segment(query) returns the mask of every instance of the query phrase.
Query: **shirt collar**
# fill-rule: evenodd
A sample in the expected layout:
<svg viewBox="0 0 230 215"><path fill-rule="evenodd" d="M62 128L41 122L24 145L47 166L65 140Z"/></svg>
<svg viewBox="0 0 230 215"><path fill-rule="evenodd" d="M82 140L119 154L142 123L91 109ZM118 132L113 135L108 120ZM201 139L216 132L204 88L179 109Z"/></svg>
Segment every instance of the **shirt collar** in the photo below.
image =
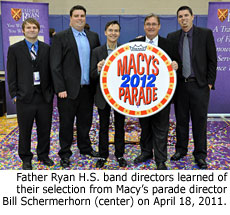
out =
<svg viewBox="0 0 230 215"><path fill-rule="evenodd" d="M193 25L192 27L188 32L184 32L182 29L182 35L184 38L184 34L187 33L188 37L192 37L194 27L193 29Z"/></svg>
<svg viewBox="0 0 230 215"><path fill-rule="evenodd" d="M157 35L156 37L152 39L153 43L152 44L156 46L158 46L158 44L159 36ZM151 40L146 36L145 42L150 43Z"/></svg>
<svg viewBox="0 0 230 215"><path fill-rule="evenodd" d="M27 45L29 48L30 50L33 44L34 44L35 48L36 51L38 48L38 40L34 43L32 43L25 39L25 41Z"/></svg>
<svg viewBox="0 0 230 215"><path fill-rule="evenodd" d="M86 36L86 32L85 34L84 30L82 31L81 32L72 27L71 27L74 35L77 36L81 36L82 35Z"/></svg>
<svg viewBox="0 0 230 215"><path fill-rule="evenodd" d="M107 50L109 50L113 51L113 49L109 48L108 44L106 43ZM117 48L117 43L116 46L114 50Z"/></svg>

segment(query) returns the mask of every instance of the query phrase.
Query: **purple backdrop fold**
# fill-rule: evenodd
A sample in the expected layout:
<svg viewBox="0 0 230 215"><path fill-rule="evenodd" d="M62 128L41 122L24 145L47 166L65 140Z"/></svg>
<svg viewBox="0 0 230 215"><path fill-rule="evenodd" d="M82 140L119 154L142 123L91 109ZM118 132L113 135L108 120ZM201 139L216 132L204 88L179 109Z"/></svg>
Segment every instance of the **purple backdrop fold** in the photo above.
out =
<svg viewBox="0 0 230 215"><path fill-rule="evenodd" d="M207 27L211 29L213 33L215 40L217 51L218 60L217 77L215 86L216 90L211 92L210 104L209 109L209 113L213 113L228 114L230 113L230 98L229 94L230 90L230 2L209 2L208 22ZM226 16L222 16L224 20L218 19L218 9L226 9L225 13L223 12Z"/></svg>
<svg viewBox="0 0 230 215"><path fill-rule="evenodd" d="M49 43L49 37L48 14L48 3L41 3L19 2L10 2L2 1L1 4L2 27L3 40L3 44L4 62L5 66L6 80L7 80L6 61L7 63L7 53L10 42L9 40L10 36L19 36L23 35L21 28L22 22L26 19L32 17L30 18L35 18L40 24L41 29L40 30L39 36L44 36L44 42ZM9 94L7 81L6 82L6 96L7 116L11 115L16 113L16 108L14 104L12 102ZM13 17L11 12L12 10L17 11L19 11L14 9L20 9L22 13L18 12L20 19L16 21Z"/></svg>

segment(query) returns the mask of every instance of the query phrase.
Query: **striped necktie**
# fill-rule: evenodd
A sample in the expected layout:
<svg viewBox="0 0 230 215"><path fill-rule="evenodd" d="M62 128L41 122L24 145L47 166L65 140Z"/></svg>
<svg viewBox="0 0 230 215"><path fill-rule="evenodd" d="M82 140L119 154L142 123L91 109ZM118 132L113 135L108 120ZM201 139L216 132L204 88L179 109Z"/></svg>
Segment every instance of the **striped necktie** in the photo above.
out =
<svg viewBox="0 0 230 215"><path fill-rule="evenodd" d="M189 42L188 38L187 33L185 33L183 43L183 69L182 73L185 78L188 78L191 74L191 64L190 55Z"/></svg>
<svg viewBox="0 0 230 215"><path fill-rule="evenodd" d="M34 44L32 44L30 53L33 61L34 60L36 59L36 56L37 58L36 52L34 48L35 48Z"/></svg>

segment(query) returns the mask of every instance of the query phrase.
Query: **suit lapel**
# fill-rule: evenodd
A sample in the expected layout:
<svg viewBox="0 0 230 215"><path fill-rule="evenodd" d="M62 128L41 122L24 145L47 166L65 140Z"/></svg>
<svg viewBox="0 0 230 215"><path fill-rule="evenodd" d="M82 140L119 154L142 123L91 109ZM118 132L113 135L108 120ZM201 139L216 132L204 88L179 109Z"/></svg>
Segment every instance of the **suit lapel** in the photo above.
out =
<svg viewBox="0 0 230 215"><path fill-rule="evenodd" d="M102 59L106 59L108 56L107 45L105 45L107 44L103 45L102 50Z"/></svg>
<svg viewBox="0 0 230 215"><path fill-rule="evenodd" d="M29 60L32 61L31 56L29 52L28 46L27 45L24 39L21 44L22 51Z"/></svg>
<svg viewBox="0 0 230 215"><path fill-rule="evenodd" d="M38 48L37 59L36 59L38 63L41 57L42 55L43 57L43 52L44 48L43 50L43 45L44 44L40 43L40 41L38 41Z"/></svg>
<svg viewBox="0 0 230 215"><path fill-rule="evenodd" d="M91 51L93 46L92 41L93 43L91 36L91 34L87 31L85 31L87 37L90 45L90 49Z"/></svg>
<svg viewBox="0 0 230 215"><path fill-rule="evenodd" d="M192 47L192 60L195 56L196 50L199 45L199 33L198 29L194 26L193 29L194 27L193 32Z"/></svg>
<svg viewBox="0 0 230 215"><path fill-rule="evenodd" d="M74 51L74 55L75 55L78 62L80 62L78 51L78 49L77 44L75 39L71 28L69 28L67 35L68 39L70 42L71 47L73 50Z"/></svg>

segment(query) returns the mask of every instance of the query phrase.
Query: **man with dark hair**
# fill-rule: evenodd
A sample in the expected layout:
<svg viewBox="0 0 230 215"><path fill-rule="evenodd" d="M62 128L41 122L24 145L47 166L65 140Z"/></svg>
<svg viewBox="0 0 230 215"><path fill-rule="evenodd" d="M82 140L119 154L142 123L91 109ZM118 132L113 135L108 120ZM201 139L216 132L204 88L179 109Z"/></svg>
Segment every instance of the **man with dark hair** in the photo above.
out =
<svg viewBox="0 0 230 215"><path fill-rule="evenodd" d="M51 48L51 67L55 91L58 97L58 106L60 121L59 139L61 148L58 155L61 157L61 166L65 168L69 167L70 163L69 159L72 154L71 147L73 139L73 128L75 116L76 116L77 136L77 144L81 154L96 157L100 154L93 150L89 136L89 132L92 124L93 102L93 98L95 90L94 84L90 78L90 61L92 49L100 45L99 38L96 33L89 31L84 31L86 20L86 9L82 6L76 5L70 11L70 28L58 33L54 36Z"/></svg>
<svg viewBox="0 0 230 215"><path fill-rule="evenodd" d="M101 91L100 86L99 79L101 70L105 62L105 60L110 53L120 45L117 42L119 38L120 34L120 24L116 21L111 21L106 24L105 29L105 36L107 37L107 41L105 45L98 47L93 50L91 62L92 67L91 68L91 77L97 81L97 85L95 97L95 104L98 108L99 117L100 121L99 142L99 151L100 157L96 164L96 167L99 168L103 167L109 155L109 138L108 134L109 132L110 114L111 108L104 98ZM124 128L125 116L115 111L114 110L115 124L115 155L120 167L126 167L127 163L123 156L125 147L125 133Z"/></svg>
<svg viewBox="0 0 230 215"><path fill-rule="evenodd" d="M155 159L158 170L166 170L167 168L165 164L167 157L167 143L168 137L169 123L170 103L165 108L158 113L154 115L148 117L140 118L139 121L142 129L141 134L140 147L141 145L141 155L135 158L134 163L139 164L137 163L145 162L153 158L153 148L154 150ZM158 33L160 29L160 20L158 16L154 14L149 14L144 21L144 30L147 35L133 40L131 41L141 41L149 43L159 47L165 51L171 58L175 59L173 56L173 48L172 44L166 39L159 36ZM176 70L178 66L174 60L172 63L172 67Z"/></svg>
<svg viewBox="0 0 230 215"><path fill-rule="evenodd" d="M48 166L52 166L54 163L48 156L50 148L50 134L52 118L53 100L53 90L49 59L50 47L46 44L38 40L40 25L35 19L29 18L22 23L22 31L25 37L25 40L19 42L9 47L7 61L7 77L10 94L16 104L18 124L19 126L19 145L18 149L20 158L23 162L22 168L25 170L31 170L32 166L31 162L33 155L31 151L31 133L34 120L35 120L37 128L37 138L38 136L37 152L38 160Z"/></svg>
<svg viewBox="0 0 230 215"><path fill-rule="evenodd" d="M201 169L206 169L207 167L206 159L207 155L207 138L206 134L207 130L207 116L210 90L215 88L214 87L216 76L217 61L216 48L212 32L210 29L200 28L193 25L194 16L191 8L187 6L183 6L178 9L177 14L178 23L179 23L182 29L169 34L168 37L172 42L174 42L177 48L176 53L183 68L177 71L178 77L177 87L175 95L176 132L177 141L176 146L176 152L170 159L176 161L186 156L188 150L189 132L189 121L191 115L194 144L194 149L193 153L196 162Z"/></svg>

